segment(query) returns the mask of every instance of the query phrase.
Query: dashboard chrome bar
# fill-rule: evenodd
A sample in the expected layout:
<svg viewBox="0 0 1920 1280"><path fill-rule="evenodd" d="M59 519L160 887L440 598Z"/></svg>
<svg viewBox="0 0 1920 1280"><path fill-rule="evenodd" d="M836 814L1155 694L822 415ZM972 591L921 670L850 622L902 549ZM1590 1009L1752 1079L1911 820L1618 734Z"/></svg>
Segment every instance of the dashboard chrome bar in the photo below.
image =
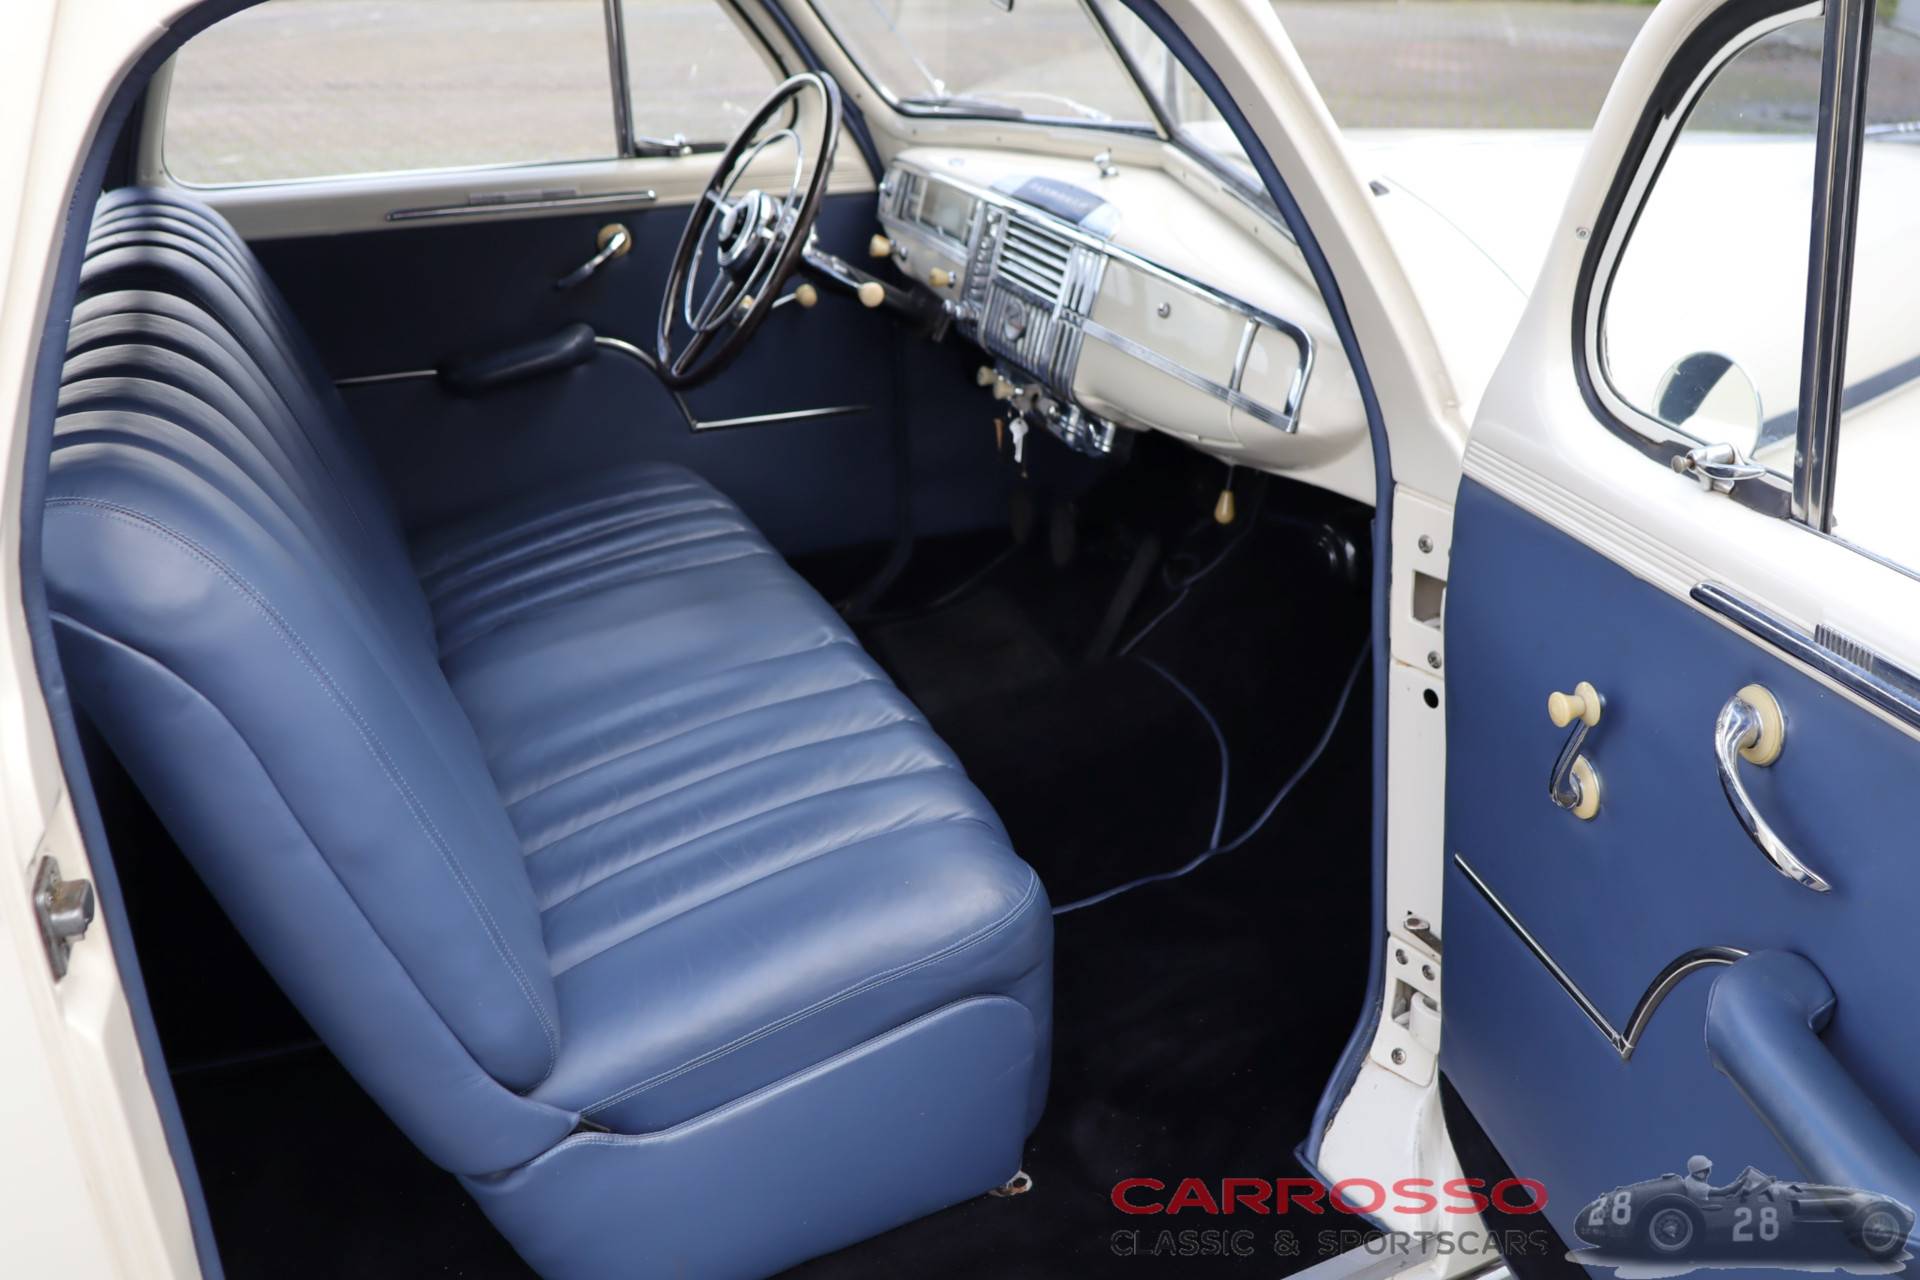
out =
<svg viewBox="0 0 1920 1280"><path fill-rule="evenodd" d="M910 204L934 180L969 194L984 208L998 210L1001 241L991 256L979 253L979 238L990 219L976 216L971 232L966 293L975 294L974 261L983 259L995 267L991 286L997 290L1011 283L996 269L1007 225L1013 219L1036 225L1087 254L1099 255L1102 271L1107 261L1117 261L1224 308L1251 323L1243 333L1228 385L1224 385L1090 319L1092 298L1076 265L1069 268L1076 278L1059 303L1060 312L1085 333L1283 432L1294 434L1315 358L1315 340L1303 327L1189 275L1128 250L1050 212L989 187L947 173L931 174L904 164L896 167L900 183L882 183L882 209L906 222L914 220ZM1240 386L1259 326L1274 330L1291 339L1301 355L1282 408L1277 410L1243 394ZM1075 311L1067 305L1084 293L1084 310ZM1032 370L1050 378L1057 370Z"/></svg>
<svg viewBox="0 0 1920 1280"><path fill-rule="evenodd" d="M1137 341L1088 318L1081 321L1080 326L1087 336L1103 342L1128 355L1285 433L1292 434L1298 431L1297 415L1300 397L1304 390L1307 361L1303 360L1289 393L1287 408L1275 410L1245 395L1234 386L1224 385ZM1241 342L1242 361L1252 342L1257 326L1249 320ZM1236 362L1235 382L1243 370L1243 363Z"/></svg>

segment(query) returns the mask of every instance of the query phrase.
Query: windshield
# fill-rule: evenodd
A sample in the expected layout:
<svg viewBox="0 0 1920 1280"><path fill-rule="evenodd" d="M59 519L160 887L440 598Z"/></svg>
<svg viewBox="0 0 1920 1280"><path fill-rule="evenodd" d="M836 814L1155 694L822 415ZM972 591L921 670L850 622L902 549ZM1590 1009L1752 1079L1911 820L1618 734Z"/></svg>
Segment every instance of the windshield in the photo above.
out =
<svg viewBox="0 0 1920 1280"><path fill-rule="evenodd" d="M1164 127L1177 142L1206 159L1271 214L1271 206L1240 146L1201 88L1147 26L1118 0L1016 0L1007 8L998 0L813 0L818 10L877 89L906 111L1010 118L1138 130Z"/></svg>
<svg viewBox="0 0 1920 1280"><path fill-rule="evenodd" d="M1164 123L1178 141L1207 158L1239 180L1245 188L1264 193L1245 152L1207 95L1161 40L1131 10L1117 0L1091 0L1141 85L1152 95Z"/></svg>
<svg viewBox="0 0 1920 1280"><path fill-rule="evenodd" d="M815 6L865 74L892 102L910 111L1028 119L1117 127L1152 128L1153 115L1106 38L1080 0L1017 0L1006 8L994 0L814 0Z"/></svg>

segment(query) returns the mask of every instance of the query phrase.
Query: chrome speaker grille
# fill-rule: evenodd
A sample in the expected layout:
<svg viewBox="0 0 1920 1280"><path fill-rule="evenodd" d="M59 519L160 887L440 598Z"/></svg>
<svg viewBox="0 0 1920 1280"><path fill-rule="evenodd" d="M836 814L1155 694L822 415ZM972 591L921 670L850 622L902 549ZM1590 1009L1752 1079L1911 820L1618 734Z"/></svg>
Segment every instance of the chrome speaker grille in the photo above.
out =
<svg viewBox="0 0 1920 1280"><path fill-rule="evenodd" d="M1070 392L1082 340L1081 324L1092 304L1106 260L1105 255L1010 212L999 226L998 243L980 327L980 339L989 350L1041 379L1054 393L1064 396Z"/></svg>

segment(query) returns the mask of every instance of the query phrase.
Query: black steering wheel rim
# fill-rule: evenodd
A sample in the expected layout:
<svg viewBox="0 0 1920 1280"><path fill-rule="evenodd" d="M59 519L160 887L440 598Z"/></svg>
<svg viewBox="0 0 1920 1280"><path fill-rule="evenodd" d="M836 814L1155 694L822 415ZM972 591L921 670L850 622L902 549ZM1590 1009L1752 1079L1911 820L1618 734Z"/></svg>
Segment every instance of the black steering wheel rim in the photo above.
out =
<svg viewBox="0 0 1920 1280"><path fill-rule="evenodd" d="M840 90L831 75L807 70L781 83L730 143L688 217L670 267L656 334L655 355L660 378L677 391L709 380L732 362L769 314L781 288L797 266L825 195L839 139L842 112ZM755 187L737 196L735 190L752 160L781 140L791 141L795 151L795 176L785 196L773 197ZM798 132L800 96L814 92L824 108L810 174L805 172L808 150ZM715 278L703 297L695 299L703 248L711 241L715 247ZM792 121L761 135L789 103L795 104ZM682 321L687 340L675 347L676 321Z"/></svg>

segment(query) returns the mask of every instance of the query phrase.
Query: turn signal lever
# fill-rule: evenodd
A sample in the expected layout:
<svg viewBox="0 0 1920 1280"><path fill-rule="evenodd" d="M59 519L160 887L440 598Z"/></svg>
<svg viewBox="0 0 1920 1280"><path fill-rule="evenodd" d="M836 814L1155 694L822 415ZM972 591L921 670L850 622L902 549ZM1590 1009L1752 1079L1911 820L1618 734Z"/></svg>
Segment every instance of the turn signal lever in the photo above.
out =
<svg viewBox="0 0 1920 1280"><path fill-rule="evenodd" d="M843 259L823 249L811 236L802 253L802 267L825 282L853 295L867 308L887 308L933 332L943 328L949 318L943 303L918 292L898 287L853 266Z"/></svg>

